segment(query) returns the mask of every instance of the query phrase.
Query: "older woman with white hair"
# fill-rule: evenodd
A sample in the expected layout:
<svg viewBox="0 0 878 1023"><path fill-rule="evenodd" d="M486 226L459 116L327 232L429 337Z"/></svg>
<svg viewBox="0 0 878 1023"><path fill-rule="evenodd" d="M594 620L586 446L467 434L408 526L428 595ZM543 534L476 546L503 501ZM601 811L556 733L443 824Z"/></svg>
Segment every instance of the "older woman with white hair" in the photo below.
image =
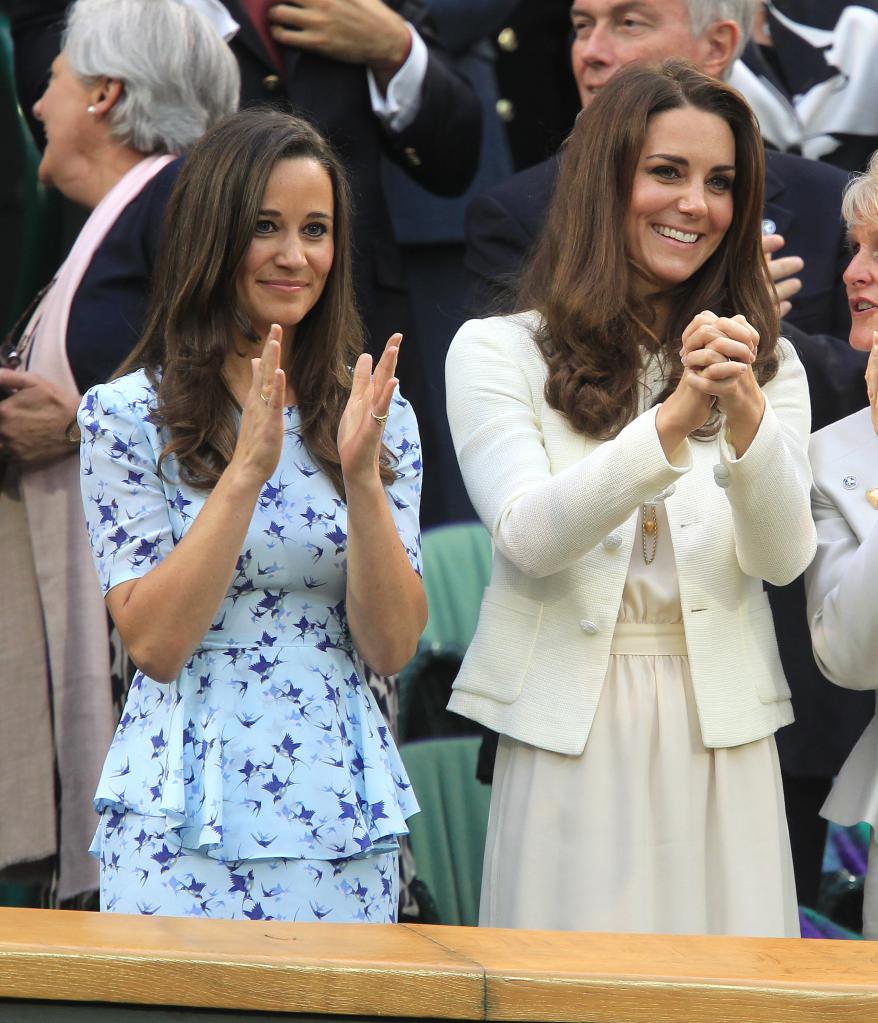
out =
<svg viewBox="0 0 878 1023"><path fill-rule="evenodd" d="M878 570L878 321L878 153L872 155L866 174L856 176L848 186L842 208L854 254L844 274L852 319L849 341L854 349L870 353L865 374L870 406L813 434L810 451L814 477L812 509L817 529L818 551L806 575L808 613L815 656L827 677L844 688L864 691L878 689L878 604L875 581ZM848 826L865 821L872 829L863 912L864 937L878 940L878 848L875 837L878 826L878 716L874 716L846 761L821 812L831 821Z"/></svg>
<svg viewBox="0 0 878 1023"><path fill-rule="evenodd" d="M63 265L38 301L23 333L10 335L0 351L0 559L5 580L0 596L0 696L3 702L0 735L0 871L13 867L17 877L43 883L51 879L58 901L65 902L97 888L97 869L87 852L93 824L91 800L113 727L110 643L105 609L91 562L79 492L78 438L72 425L82 392L108 378L140 337L162 213L177 174L175 158L238 104L239 76L234 56L207 19L176 0L78 0L69 10L61 54L54 60L50 82L33 110L45 128L47 141L38 177L91 212Z"/></svg>

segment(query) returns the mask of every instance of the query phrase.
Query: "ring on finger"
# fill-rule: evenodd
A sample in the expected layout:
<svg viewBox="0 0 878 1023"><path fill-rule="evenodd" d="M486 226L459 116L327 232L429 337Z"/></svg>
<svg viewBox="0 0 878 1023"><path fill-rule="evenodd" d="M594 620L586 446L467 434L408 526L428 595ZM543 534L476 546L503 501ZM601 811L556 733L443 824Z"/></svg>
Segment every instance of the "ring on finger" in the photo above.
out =
<svg viewBox="0 0 878 1023"><path fill-rule="evenodd" d="M270 397L265 395L261 390L259 395L262 400L266 405L270 405L271 401Z"/></svg>
<svg viewBox="0 0 878 1023"><path fill-rule="evenodd" d="M389 417L389 412L381 416L375 415L374 411L370 410L370 414L375 421L383 426L387 421Z"/></svg>

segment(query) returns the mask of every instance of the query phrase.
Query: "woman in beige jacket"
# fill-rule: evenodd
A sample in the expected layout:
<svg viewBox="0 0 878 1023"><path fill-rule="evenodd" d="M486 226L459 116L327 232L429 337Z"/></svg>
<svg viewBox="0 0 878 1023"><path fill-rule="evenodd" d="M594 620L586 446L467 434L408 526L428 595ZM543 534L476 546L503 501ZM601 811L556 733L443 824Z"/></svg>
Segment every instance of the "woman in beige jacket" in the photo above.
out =
<svg viewBox="0 0 878 1023"><path fill-rule="evenodd" d="M682 63L628 70L615 76L580 117L565 150L547 226L522 285L519 314L467 322L454 340L447 363L449 420L469 495L495 541L494 571L450 707L501 732L483 877L481 922L490 926L797 936L798 916L773 732L793 718L762 580L783 584L798 576L814 554L806 449L810 416L805 375L790 345L781 339L760 250L763 157L757 126L738 94Z"/></svg>

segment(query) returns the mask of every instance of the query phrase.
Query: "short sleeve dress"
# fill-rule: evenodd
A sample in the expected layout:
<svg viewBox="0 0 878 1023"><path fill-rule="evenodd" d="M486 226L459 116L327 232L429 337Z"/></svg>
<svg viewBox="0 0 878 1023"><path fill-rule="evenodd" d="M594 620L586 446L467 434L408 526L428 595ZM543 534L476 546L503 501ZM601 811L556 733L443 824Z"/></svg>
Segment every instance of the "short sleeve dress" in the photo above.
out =
<svg viewBox="0 0 878 1023"><path fill-rule="evenodd" d="M206 636L174 682L161 685L137 671L94 798L101 819L91 850L101 858L102 909L123 912L336 921L396 919L397 842L417 804L390 733L357 669L345 611L347 508L302 442L297 408L285 408L285 440L278 468L262 489L230 587ZM83 499L94 558L103 591L146 574L180 543L208 496L183 482L173 457L156 469L165 439L150 417L155 393L144 371L139 371L87 392L80 409ZM386 490L397 531L413 567L420 573L419 502L421 467L417 425L408 402L395 395L384 441L396 457L396 479Z"/></svg>

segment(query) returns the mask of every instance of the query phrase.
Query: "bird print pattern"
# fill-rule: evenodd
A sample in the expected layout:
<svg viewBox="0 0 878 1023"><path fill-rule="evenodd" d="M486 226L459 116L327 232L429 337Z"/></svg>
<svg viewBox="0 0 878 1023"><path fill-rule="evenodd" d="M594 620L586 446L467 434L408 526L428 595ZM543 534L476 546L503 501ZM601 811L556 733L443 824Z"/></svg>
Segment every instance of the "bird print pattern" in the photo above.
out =
<svg viewBox="0 0 878 1023"><path fill-rule="evenodd" d="M389 923L397 921L399 897L397 851L333 860L274 858L243 861L220 861L169 843L164 819L106 808L102 813L99 834L101 869L101 911L145 915L216 917L226 919Z"/></svg>
<svg viewBox="0 0 878 1023"><path fill-rule="evenodd" d="M294 859L320 863L393 853L417 804L398 753L371 693L357 671L345 611L347 509L323 471L315 466L301 438L297 408L286 407L284 448L277 469L262 490L228 591L206 636L175 681L164 685L136 672L94 799L102 818L92 850L102 858L102 887L111 866L102 850L108 836L128 835L133 843L141 830L115 818L127 814L147 819L168 859L135 863L140 870L173 875L185 887L179 860L205 857L225 863ZM82 488L90 541L103 591L147 573L173 549L193 522L207 496L182 480L172 455L156 468L166 440L149 415L156 394L144 371L90 389L80 407ZM421 570L418 518L421 466L417 426L409 404L395 394L384 442L397 459L395 480L386 490L399 537L416 572ZM135 869L127 849L118 849L114 876Z"/></svg>

